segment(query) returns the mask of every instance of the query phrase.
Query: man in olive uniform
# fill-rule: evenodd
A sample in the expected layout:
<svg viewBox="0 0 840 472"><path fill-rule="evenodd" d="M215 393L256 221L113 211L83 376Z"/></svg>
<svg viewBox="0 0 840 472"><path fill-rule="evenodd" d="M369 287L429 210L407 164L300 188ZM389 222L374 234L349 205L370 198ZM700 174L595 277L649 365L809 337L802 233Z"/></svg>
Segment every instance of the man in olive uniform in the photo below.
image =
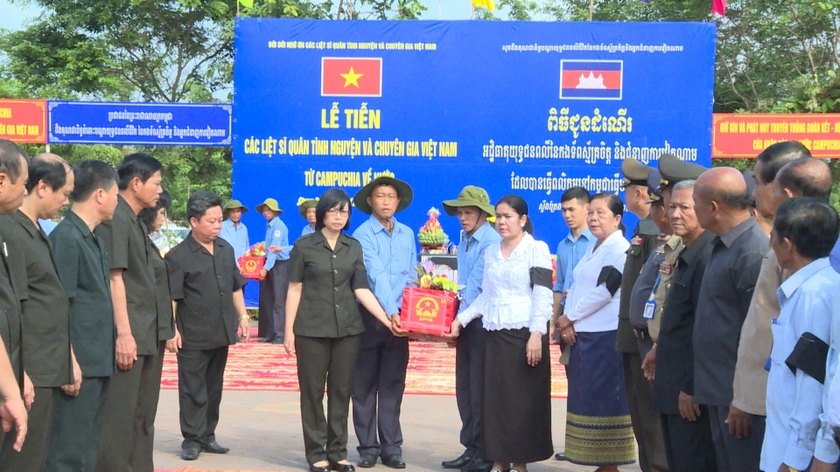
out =
<svg viewBox="0 0 840 472"><path fill-rule="evenodd" d="M118 370L110 382L96 468L97 472L114 472L138 470L153 471L154 422L160 388L158 366L162 365L157 357L162 356L166 340L159 337L155 276L149 253L157 250L149 238L147 228L136 216L143 208L154 208L161 193L162 165L154 158L145 154L133 154L124 158L118 170L120 191L117 208L111 221L100 224L96 229L96 236L100 238L109 257L113 307L116 330L116 358Z"/></svg>
<svg viewBox="0 0 840 472"><path fill-rule="evenodd" d="M95 468L105 404L110 378L115 372L115 334L108 259L101 240L95 236L94 230L100 223L111 219L118 202L118 174L111 165L100 161L86 160L74 166L75 186L72 193L73 205L50 236L62 285L70 306L70 341L82 374L81 386L76 395L61 394L56 398L45 470L52 472L92 472Z"/></svg>
<svg viewBox="0 0 840 472"><path fill-rule="evenodd" d="M656 285L653 295L653 307L652 318L648 320L647 326L653 346L644 358L643 369L648 380L653 380L655 373L656 347L661 326L661 319L667 295L670 289L676 266L680 253L685 247L681 237L673 233L668 239L664 246L665 257L660 266L659 273L659 281ZM701 166L673 159L671 155L664 155L659 162L659 175L660 179L657 190L666 209L673 230L673 224L684 226L683 219L678 219L675 223L671 218L673 208L671 204L674 186L680 182L688 180L696 180L706 169Z"/></svg>
<svg viewBox="0 0 840 472"><path fill-rule="evenodd" d="M22 331L20 301L12 286L12 276L8 261L9 247L0 233L0 335L11 364L16 380L22 391L24 382L23 365L21 354ZM28 156L25 151L11 141L0 139L0 214L5 215L14 213L20 206L26 192L25 186L28 176ZM0 428L0 463L10 460L3 451L2 445L6 440L13 441L26 433L23 427L19 431L15 425L7 437ZM15 410L19 421L25 419L26 413ZM10 397L15 401L14 393L4 392L4 398ZM32 399L30 394L30 398L25 398L28 407L31 403ZM3 385L7 384L8 380L4 379Z"/></svg>
<svg viewBox="0 0 840 472"><path fill-rule="evenodd" d="M630 305L630 297L637 279L645 262L656 246L659 230L650 217L648 205L649 195L646 176L655 169L644 165L633 159L626 159L622 164L627 209L641 219L634 231L623 272L619 310L619 322L617 332L616 351L623 353L624 375L634 433L639 449L639 464L643 472L654 470L667 470L667 461L661 439L662 434L656 421L657 416L652 407L652 394L641 367L642 361L638 346L637 335L629 321Z"/></svg>
<svg viewBox="0 0 840 472"><path fill-rule="evenodd" d="M74 183L72 169L62 158L51 154L39 154L29 162L27 193L20 209L13 214L0 218L0 232L8 245L14 248L8 256L14 286L21 304L23 331L23 357L26 361L25 371L33 383L36 399L29 413L29 428L28 439L20 454L10 454L11 443L4 444L8 459L0 463L0 471L39 472L44 468L54 402L61 393L75 396L81 383L81 374L70 344L69 323L69 302L63 291L51 245L38 224L38 218L53 219L67 202Z"/></svg>
<svg viewBox="0 0 840 472"><path fill-rule="evenodd" d="M183 437L181 459L196 460L201 451L222 454L230 450L216 443L215 429L218 423L223 381L229 346L237 342L237 329L241 330L242 337L245 343L249 336L249 319L245 309L243 288L247 282L237 268L232 245L217 236L222 229L222 198L210 191L199 191L190 196L187 205L187 217L192 230L186 239L166 254L172 298L177 302L176 319L183 346L178 352L180 424Z"/></svg>

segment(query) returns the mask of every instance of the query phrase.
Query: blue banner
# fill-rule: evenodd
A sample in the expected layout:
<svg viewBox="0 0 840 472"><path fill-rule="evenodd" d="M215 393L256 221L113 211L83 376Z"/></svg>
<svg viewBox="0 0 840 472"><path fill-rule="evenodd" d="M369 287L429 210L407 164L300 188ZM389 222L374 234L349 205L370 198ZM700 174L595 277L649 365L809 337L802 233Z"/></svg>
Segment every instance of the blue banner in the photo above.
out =
<svg viewBox="0 0 840 472"><path fill-rule="evenodd" d="M227 104L199 103L148 103L112 102L48 101L48 143L55 144L169 145L174 146L231 146L232 105Z"/></svg>
<svg viewBox="0 0 840 472"><path fill-rule="evenodd" d="M307 224L295 209L300 198L314 198L331 187L343 187L350 195L379 175L392 175L412 185L414 202L395 218L416 230L425 223L430 206L442 210L441 200L454 199L466 184L485 187L493 203L506 194L517 193L528 201L537 239L546 240L553 250L567 231L560 209L561 194L568 188L581 185L590 191L622 194L621 161L631 157L655 167L659 155L667 152L703 166L710 166L716 28L714 23L557 23L498 21L325 21L237 18L235 33L234 91L233 196L252 209L267 197L277 198L293 237ZM252 241L263 241L265 221L254 211L246 214ZM452 241L458 242L460 227L456 219L443 214L440 221ZM353 229L368 218L357 211L351 221ZM629 214L624 223L632 230L636 219Z"/></svg>

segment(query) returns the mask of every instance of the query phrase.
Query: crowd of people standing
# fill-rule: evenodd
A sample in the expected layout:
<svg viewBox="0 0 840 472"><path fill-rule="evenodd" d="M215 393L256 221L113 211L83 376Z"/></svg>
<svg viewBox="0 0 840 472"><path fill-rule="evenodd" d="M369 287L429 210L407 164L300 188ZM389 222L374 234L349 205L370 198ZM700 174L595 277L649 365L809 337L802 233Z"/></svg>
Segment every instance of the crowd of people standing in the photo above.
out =
<svg viewBox="0 0 840 472"><path fill-rule="evenodd" d="M466 472L526 472L528 464L553 456L549 342L560 343L569 385L564 450L554 457L608 472L638 460L643 471L832 471L840 455L834 428L840 426L840 380L835 376L840 348L840 219L828 202L832 181L830 169L796 141L768 146L749 176L729 167L706 169L664 153L655 169L630 158L622 162L626 199L573 187L562 195L562 212L570 234L556 248L556 281L552 282L549 246L535 238L526 200L506 194L493 205L485 189L469 185L442 206L462 227L457 257L461 304L447 339L456 346L456 390L463 454L440 465ZM209 192L195 192L186 203L191 233L174 248L153 243L172 201L161 187L163 165L147 154L127 155L117 169L96 160L71 165L52 153L29 158L19 146L0 139L0 341L0 411L5 433L0 439L0 471L153 471L154 431L164 352L177 353L182 459L229 451L215 440L229 345L250 339L238 259L250 246L241 216L249 208ZM351 197L341 189L329 189L319 199L299 201L298 212L306 221L299 238L290 235L277 201L269 198L255 208L266 220L266 263L259 275L261 286L260 336L297 358L305 459L311 472L348 472L377 465L405 469L400 418L410 347L400 314L403 290L414 282L417 257L414 232L394 216L409 207L414 193L406 181L380 176ZM351 400L359 460L351 464L347 450ZM73 200L63 219L50 233L40 222L55 218ZM371 216L348 235L354 210ZM625 211L641 219L630 234L624 226Z"/></svg>

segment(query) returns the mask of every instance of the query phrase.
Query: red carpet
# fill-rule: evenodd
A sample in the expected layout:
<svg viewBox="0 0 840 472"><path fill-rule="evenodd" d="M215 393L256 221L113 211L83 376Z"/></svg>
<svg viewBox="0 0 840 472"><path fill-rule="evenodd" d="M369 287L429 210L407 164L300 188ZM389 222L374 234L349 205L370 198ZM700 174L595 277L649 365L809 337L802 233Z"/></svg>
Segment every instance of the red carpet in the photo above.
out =
<svg viewBox="0 0 840 472"><path fill-rule="evenodd" d="M286 354L282 345L272 345L252 341L246 344L231 345L225 376L224 389L231 390L298 391L296 359ZM455 350L442 343L411 341L410 346L410 357L406 382L406 394L432 394L455 395ZM567 395L567 382L564 368L558 361L560 354L558 345L551 345L552 389L552 397L564 399ZM178 384L177 369L177 359L175 355L167 353L164 362L162 382L162 389L177 389Z"/></svg>

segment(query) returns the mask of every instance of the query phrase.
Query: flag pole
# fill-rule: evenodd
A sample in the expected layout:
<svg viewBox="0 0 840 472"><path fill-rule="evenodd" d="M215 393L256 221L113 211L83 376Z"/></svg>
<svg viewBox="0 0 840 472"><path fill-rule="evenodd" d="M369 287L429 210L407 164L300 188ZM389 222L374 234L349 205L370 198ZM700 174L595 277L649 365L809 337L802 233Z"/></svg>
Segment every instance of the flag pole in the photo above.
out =
<svg viewBox="0 0 840 472"><path fill-rule="evenodd" d="M239 0L236 0L236 16L240 16L240 5Z"/></svg>
<svg viewBox="0 0 840 472"><path fill-rule="evenodd" d="M474 20L475 18L475 7L474 3L471 3L471 20Z"/></svg>
<svg viewBox="0 0 840 472"><path fill-rule="evenodd" d="M593 20L593 16L594 0L590 0L589 20L591 23Z"/></svg>

